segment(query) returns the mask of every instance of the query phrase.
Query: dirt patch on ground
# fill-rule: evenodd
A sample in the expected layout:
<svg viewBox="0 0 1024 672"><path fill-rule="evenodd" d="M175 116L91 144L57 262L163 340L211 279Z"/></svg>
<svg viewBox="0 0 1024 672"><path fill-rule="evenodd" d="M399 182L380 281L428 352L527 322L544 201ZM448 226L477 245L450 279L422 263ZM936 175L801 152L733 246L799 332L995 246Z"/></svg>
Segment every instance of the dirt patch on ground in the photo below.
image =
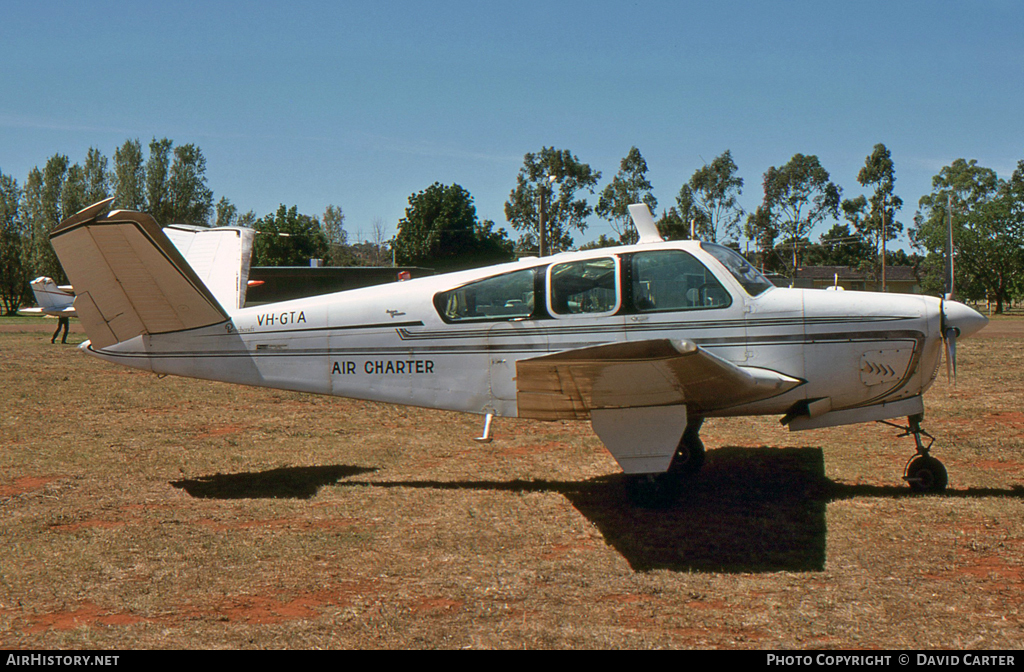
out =
<svg viewBox="0 0 1024 672"><path fill-rule="evenodd" d="M32 634L53 631L71 630L86 627L109 626L130 626L145 622L147 619L131 614L113 613L95 604L84 602L74 609L30 616L25 630L26 634Z"/></svg>
<svg viewBox="0 0 1024 672"><path fill-rule="evenodd" d="M28 476L24 476L14 479L13 483L4 484L0 484L0 497L14 497L23 494L42 489L45 485L56 480L61 477L55 476L44 476L40 477Z"/></svg>

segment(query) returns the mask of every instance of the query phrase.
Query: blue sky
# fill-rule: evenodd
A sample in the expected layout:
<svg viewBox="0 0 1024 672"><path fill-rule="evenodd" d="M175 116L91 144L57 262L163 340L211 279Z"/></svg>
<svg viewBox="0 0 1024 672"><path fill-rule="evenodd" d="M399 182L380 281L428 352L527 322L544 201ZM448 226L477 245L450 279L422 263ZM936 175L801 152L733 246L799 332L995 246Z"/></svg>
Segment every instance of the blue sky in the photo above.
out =
<svg viewBox="0 0 1024 672"><path fill-rule="evenodd" d="M924 2L564 2L412 1L340 2L137 2L0 0L0 170L23 183L29 171L59 152L80 163L93 145L109 157L127 139L171 138L176 144L196 143L206 156L208 183L216 195L263 216L283 204L317 215L330 203L342 206L350 236L367 235L378 217L393 234L410 195L436 182L458 183L473 194L479 215L507 227L502 209L526 154L547 145L570 150L610 181L632 145L645 156L660 209L673 205L680 186L703 164L729 148L745 181L741 203L752 211L761 200L763 171L786 163L795 153L816 154L848 198L864 193L855 176L876 143L886 143L897 168L896 192L906 204L898 219L908 225L934 174L957 158L973 159L1008 178L1024 153L1024 2ZM595 216L579 243L612 229Z"/></svg>

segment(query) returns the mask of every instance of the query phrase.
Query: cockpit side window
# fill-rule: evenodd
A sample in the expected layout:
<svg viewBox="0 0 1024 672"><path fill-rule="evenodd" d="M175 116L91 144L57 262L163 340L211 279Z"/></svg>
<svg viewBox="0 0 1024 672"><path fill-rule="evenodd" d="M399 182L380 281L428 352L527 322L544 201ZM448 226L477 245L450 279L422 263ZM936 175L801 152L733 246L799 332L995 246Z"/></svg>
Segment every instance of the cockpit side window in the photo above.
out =
<svg viewBox="0 0 1024 672"><path fill-rule="evenodd" d="M596 315L613 313L620 307L617 257L602 257L555 264L549 268L549 292L550 310L556 315L572 315L581 314Z"/></svg>
<svg viewBox="0 0 1024 672"><path fill-rule="evenodd" d="M439 293L434 296L434 304L444 321L451 323L470 321L491 321L524 319L534 316L535 310L536 285L535 280L537 269L531 268L500 275L473 282L451 290Z"/></svg>
<svg viewBox="0 0 1024 672"><path fill-rule="evenodd" d="M681 250L659 250L632 254L631 261L632 294L633 308L638 312L652 312L720 308L731 305L732 299L730 294L704 265L690 254Z"/></svg>

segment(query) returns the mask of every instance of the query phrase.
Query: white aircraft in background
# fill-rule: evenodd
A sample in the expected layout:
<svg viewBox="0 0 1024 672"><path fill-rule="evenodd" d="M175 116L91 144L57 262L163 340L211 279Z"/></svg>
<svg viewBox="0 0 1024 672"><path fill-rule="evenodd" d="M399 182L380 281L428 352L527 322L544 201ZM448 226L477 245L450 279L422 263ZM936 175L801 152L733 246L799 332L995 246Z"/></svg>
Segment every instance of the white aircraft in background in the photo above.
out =
<svg viewBox="0 0 1024 672"><path fill-rule="evenodd" d="M630 206L641 240L635 245L569 253L248 308L218 298L149 214L106 210L110 200L86 208L54 229L50 240L76 291L75 308L91 340L80 347L103 360L160 373L486 415L483 440L488 440L492 416L588 420L627 476L631 499L645 505L672 502L686 477L699 469L705 457L699 431L706 417L778 414L792 431L906 417L918 448L903 477L917 491L941 491L947 484L946 470L922 442L923 394L936 378L944 344L950 359L955 355L955 339L978 332L988 320L962 303L927 296L776 288L738 254L722 245L693 241L662 242L647 206Z"/></svg>
<svg viewBox="0 0 1024 672"><path fill-rule="evenodd" d="M18 312L28 315L48 315L58 317L72 317L76 314L73 305L75 296L71 285L58 286L52 278L42 276L30 281L30 287L34 294L37 306L35 307L20 308Z"/></svg>

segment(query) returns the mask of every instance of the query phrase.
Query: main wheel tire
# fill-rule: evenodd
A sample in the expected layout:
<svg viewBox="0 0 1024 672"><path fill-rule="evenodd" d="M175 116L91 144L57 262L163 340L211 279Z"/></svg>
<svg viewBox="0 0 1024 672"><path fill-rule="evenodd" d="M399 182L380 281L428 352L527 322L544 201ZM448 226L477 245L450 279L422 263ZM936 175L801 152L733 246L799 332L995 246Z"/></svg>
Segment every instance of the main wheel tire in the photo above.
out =
<svg viewBox="0 0 1024 672"><path fill-rule="evenodd" d="M671 472L658 474L627 475L626 488L628 497L631 503L638 507L656 509L665 508L675 503L681 492L681 482L678 474Z"/></svg>
<svg viewBox="0 0 1024 672"><path fill-rule="evenodd" d="M705 449L703 444L696 432L690 433L689 431L684 433L673 458L668 471L679 476L690 476L699 472L705 461Z"/></svg>
<svg viewBox="0 0 1024 672"><path fill-rule="evenodd" d="M911 489L916 492L929 493L936 493L944 491L948 483L948 474L943 464L937 459L927 455L921 455L914 458L908 466L906 472L906 479Z"/></svg>

